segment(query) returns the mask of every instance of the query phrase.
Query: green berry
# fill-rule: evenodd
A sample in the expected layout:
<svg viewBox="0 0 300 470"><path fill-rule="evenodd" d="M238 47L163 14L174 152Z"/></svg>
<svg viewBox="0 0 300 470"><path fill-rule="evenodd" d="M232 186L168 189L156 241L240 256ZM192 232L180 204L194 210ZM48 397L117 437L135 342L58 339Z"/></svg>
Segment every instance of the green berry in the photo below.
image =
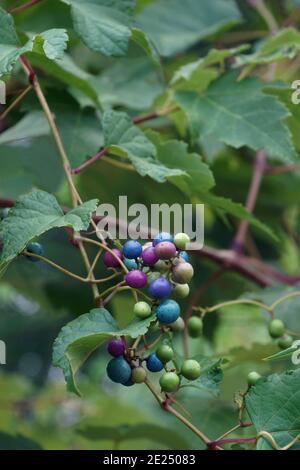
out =
<svg viewBox="0 0 300 470"><path fill-rule="evenodd" d="M269 325L269 333L272 338L279 338L284 335L285 331L285 326L283 322L279 319L275 319L271 321Z"/></svg>
<svg viewBox="0 0 300 470"><path fill-rule="evenodd" d="M188 332L190 337L195 338L201 336L203 329L203 323L202 319L196 316L191 316L193 317L190 317L187 323Z"/></svg>
<svg viewBox="0 0 300 470"><path fill-rule="evenodd" d="M132 371L132 375L131 378L134 383L138 384L142 383L146 380L147 374L146 370L141 366L137 366L139 367L135 367Z"/></svg>
<svg viewBox="0 0 300 470"><path fill-rule="evenodd" d="M166 392L172 392L176 390L180 384L180 379L178 375L174 372L165 372L160 378L159 382L162 390Z"/></svg>
<svg viewBox="0 0 300 470"><path fill-rule="evenodd" d="M200 375L201 371L201 367L199 363L195 360L190 359L185 361L184 362L181 369L181 373L186 379L191 380L196 380Z"/></svg>
<svg viewBox="0 0 300 470"><path fill-rule="evenodd" d="M178 299L182 299L188 296L190 291L189 285L187 284L176 284L173 290L173 296Z"/></svg>
<svg viewBox="0 0 300 470"><path fill-rule="evenodd" d="M289 348L293 345L293 341L294 341L292 337L288 335L286 335L284 336L278 340L278 344L279 348L284 350Z"/></svg>
<svg viewBox="0 0 300 470"><path fill-rule="evenodd" d="M177 233L174 238L174 242L176 246L179 250L185 250L187 244L190 243L190 237L185 233Z"/></svg>
<svg viewBox="0 0 300 470"><path fill-rule="evenodd" d="M151 314L151 307L147 302L141 301L139 302L137 302L134 306L134 313L138 318L143 319L144 319L150 316Z"/></svg>
<svg viewBox="0 0 300 470"><path fill-rule="evenodd" d="M179 332L183 331L185 327L185 323L182 317L179 317L176 321L168 325L171 329L171 330L175 332Z"/></svg>
<svg viewBox="0 0 300 470"><path fill-rule="evenodd" d="M148 284L150 284L154 281L158 279L161 275L159 272L149 272L148 277Z"/></svg>
<svg viewBox="0 0 300 470"><path fill-rule="evenodd" d="M166 363L172 360L174 356L174 352L172 348L168 345L164 344L157 349L156 354L159 359L164 363Z"/></svg>
<svg viewBox="0 0 300 470"><path fill-rule="evenodd" d="M153 268L161 273L165 273L169 268L169 263L163 260L160 260L156 262Z"/></svg>
<svg viewBox="0 0 300 470"><path fill-rule="evenodd" d="M261 375L255 371L253 371L248 374L247 381L249 386L254 386L261 377Z"/></svg>

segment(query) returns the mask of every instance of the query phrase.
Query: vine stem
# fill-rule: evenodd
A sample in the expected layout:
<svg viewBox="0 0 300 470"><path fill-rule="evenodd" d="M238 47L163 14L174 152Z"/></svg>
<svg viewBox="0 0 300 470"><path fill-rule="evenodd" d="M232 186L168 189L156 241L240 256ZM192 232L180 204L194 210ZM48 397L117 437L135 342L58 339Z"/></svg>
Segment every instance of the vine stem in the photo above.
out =
<svg viewBox="0 0 300 470"><path fill-rule="evenodd" d="M248 0L248 2L252 7L256 9L261 16L265 21L271 33L274 34L278 31L278 24L274 16L270 10L269 10L265 4L264 0Z"/></svg>
<svg viewBox="0 0 300 470"><path fill-rule="evenodd" d="M29 81L35 92L47 119L61 158L64 170L70 189L74 208L80 203L83 203L74 183L72 176L70 163L63 144L57 127L48 103L42 90L39 81L35 72L25 57L22 54L19 59L22 65L24 70L28 77ZM84 263L89 274L91 269L91 265L83 243L79 240L78 245ZM97 305L98 305L100 296L98 287L95 282L91 284L94 298ZM92 280L94 280L94 274L91 274Z"/></svg>
<svg viewBox="0 0 300 470"><path fill-rule="evenodd" d="M215 305L215 306L202 309L205 314L208 313L212 313L223 308L234 305L239 305L246 304L256 306L262 308L272 315L273 311L273 310L272 306L269 306L261 302L253 300L247 299L238 299L236 300L228 301Z"/></svg>
<svg viewBox="0 0 300 470"><path fill-rule="evenodd" d="M9 13L14 14L22 12L42 2L44 0L31 0L25 4L15 7L9 10Z"/></svg>
<svg viewBox="0 0 300 470"><path fill-rule="evenodd" d="M18 96L8 107L0 116L0 120L1 120L5 119L10 112L16 107L33 88L32 85L30 85L22 91Z"/></svg>

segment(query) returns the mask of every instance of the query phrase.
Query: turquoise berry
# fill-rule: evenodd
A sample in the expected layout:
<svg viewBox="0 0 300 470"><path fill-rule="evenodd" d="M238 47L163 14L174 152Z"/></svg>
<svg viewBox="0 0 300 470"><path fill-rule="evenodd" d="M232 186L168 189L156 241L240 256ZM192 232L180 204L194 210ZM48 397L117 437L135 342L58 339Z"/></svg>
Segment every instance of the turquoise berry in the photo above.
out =
<svg viewBox="0 0 300 470"><path fill-rule="evenodd" d="M168 299L164 301L156 308L156 314L159 321L163 324L170 324L176 321L180 315L180 308L179 304L175 301L171 299Z"/></svg>
<svg viewBox="0 0 300 470"><path fill-rule="evenodd" d="M146 361L147 367L149 371L153 372L157 372L161 371L164 367L163 363L161 362L155 353L151 353L148 357Z"/></svg>
<svg viewBox="0 0 300 470"><path fill-rule="evenodd" d="M189 258L190 258L188 253L185 251L181 251L178 253L180 258L184 259L184 261L189 262Z"/></svg>
<svg viewBox="0 0 300 470"><path fill-rule="evenodd" d="M134 270L138 268L138 266L135 260L133 259L124 258L124 264L129 271Z"/></svg>
<svg viewBox="0 0 300 470"><path fill-rule="evenodd" d="M107 374L110 379L114 382L124 384L130 380L131 378L132 370L128 362L122 357L118 357L110 360L107 366Z"/></svg>

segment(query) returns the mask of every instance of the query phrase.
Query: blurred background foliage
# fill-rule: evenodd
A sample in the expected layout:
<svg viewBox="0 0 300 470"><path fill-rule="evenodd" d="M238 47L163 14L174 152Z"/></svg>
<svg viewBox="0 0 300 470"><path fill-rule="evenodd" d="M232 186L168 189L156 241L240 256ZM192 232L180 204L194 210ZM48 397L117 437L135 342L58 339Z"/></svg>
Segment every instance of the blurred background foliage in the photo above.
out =
<svg viewBox="0 0 300 470"><path fill-rule="evenodd" d="M0 367L0 449L133 449L195 449L200 443L170 416L159 409L150 394L138 386L125 390L108 382L104 374L107 355L103 349L94 354L79 374L83 399L67 394L61 372L51 366L51 346L62 325L91 308L90 291L84 286L78 285L45 265L30 263L20 258L10 268L0 285L0 338L7 343L7 365ZM126 58L118 59L108 58L87 49L72 32L69 8L59 0L45 0L35 7L15 16L17 27L31 34L55 27L68 28L71 35L69 58L80 68L83 79L95 88L103 106L124 109L133 117L154 107L165 91L167 82L178 67L204 56L212 45L240 45L233 34L241 31L241 38L259 30L262 37L267 34L266 26L259 16L242 0L237 1L242 17L242 22L203 40L195 41L188 47L162 60L163 68L158 70L139 47L131 43ZM287 363L264 363L260 360L278 350L275 344L271 344L266 328L266 319L257 308L237 306L207 317L203 338L191 340L191 353L230 358L218 399L204 391L191 389L178 398L191 414L196 424L213 439L236 423L236 410L233 398L237 390L245 390L245 376L254 368L263 374L284 370ZM300 183L299 173L266 177L263 183L255 215L273 228L279 238L279 242L270 241L262 232L252 228L248 248L272 265L292 274L300 272L299 245L300 215L299 211ZM33 188L39 188L55 194L63 206L70 203L57 151L46 125L45 131L29 139L1 144L0 197L14 199ZM32 57L32 63L37 69L73 167L102 147L103 139L98 110L86 96L70 85L65 85L55 77L62 71L52 70L46 58ZM170 183L160 184L147 177L115 168L103 161L89 168L76 179L83 199L99 198L100 202L117 204L119 195L128 195L128 202L161 203L188 202L187 198ZM213 141L197 142L191 150L198 150L209 163L215 177L217 194L244 204L252 171L252 152L244 148L238 151ZM259 292L259 288L236 274L228 273L210 287L201 300L202 305L213 305L219 301L230 300L250 292ZM48 257L57 261L62 260L65 267L83 275L82 261L63 231L53 231L41 238ZM208 205L205 216L205 241L209 245L227 249L235 232L236 221L219 217ZM27 128L33 128L32 113L39 110L39 105L31 94L1 125L3 130L14 125L31 112ZM121 324L125 324L132 316L132 298L123 293L112 301L111 310ZM300 3L295 1L267 1L280 23L291 16ZM199 286L216 268L211 263L194 257L195 274L192 288ZM161 118L150 124L167 137L181 138L183 131L166 118ZM289 329L300 331L299 299L288 302L288 315L283 312ZM284 61L279 64L276 78L290 81L299 78L299 60L289 69ZM26 85L26 79L19 68L7 85L10 100ZM137 0L137 11L141 12L153 0ZM3 8L15 6L15 0L0 1ZM172 17L169 25L176 37L176 20ZM99 266L97 277L105 276L105 269ZM37 119L42 126L43 117ZM285 288L277 286L277 292Z"/></svg>

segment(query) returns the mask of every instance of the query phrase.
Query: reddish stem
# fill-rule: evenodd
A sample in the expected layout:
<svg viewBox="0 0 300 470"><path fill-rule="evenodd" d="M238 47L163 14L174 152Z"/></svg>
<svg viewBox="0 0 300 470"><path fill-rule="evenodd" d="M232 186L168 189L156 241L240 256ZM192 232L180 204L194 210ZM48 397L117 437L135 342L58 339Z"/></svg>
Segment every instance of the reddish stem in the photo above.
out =
<svg viewBox="0 0 300 470"><path fill-rule="evenodd" d="M236 444L249 443L253 443L257 441L256 437L250 437L248 438L226 438L215 441L210 442L207 446L210 450L216 450L217 447L220 446L227 444Z"/></svg>
<svg viewBox="0 0 300 470"><path fill-rule="evenodd" d="M74 169L72 169L72 174L78 174L84 170L92 164L99 160L105 156L106 156L108 152L107 149L103 149L96 154L96 155L91 158L87 160L82 164L76 168Z"/></svg>
<svg viewBox="0 0 300 470"><path fill-rule="evenodd" d="M30 0L30 1L24 4L17 7L15 7L9 10L9 13L14 14L22 12L36 5L42 1L44 0Z"/></svg>
<svg viewBox="0 0 300 470"><path fill-rule="evenodd" d="M266 169L266 152L263 150L261 150L256 153L255 159L254 170L252 179L247 198L246 204L246 208L249 213L253 213L261 185L262 180L264 173ZM238 253L242 253L244 250L244 246L249 224L248 220L243 220L240 224L232 245L232 249Z"/></svg>

